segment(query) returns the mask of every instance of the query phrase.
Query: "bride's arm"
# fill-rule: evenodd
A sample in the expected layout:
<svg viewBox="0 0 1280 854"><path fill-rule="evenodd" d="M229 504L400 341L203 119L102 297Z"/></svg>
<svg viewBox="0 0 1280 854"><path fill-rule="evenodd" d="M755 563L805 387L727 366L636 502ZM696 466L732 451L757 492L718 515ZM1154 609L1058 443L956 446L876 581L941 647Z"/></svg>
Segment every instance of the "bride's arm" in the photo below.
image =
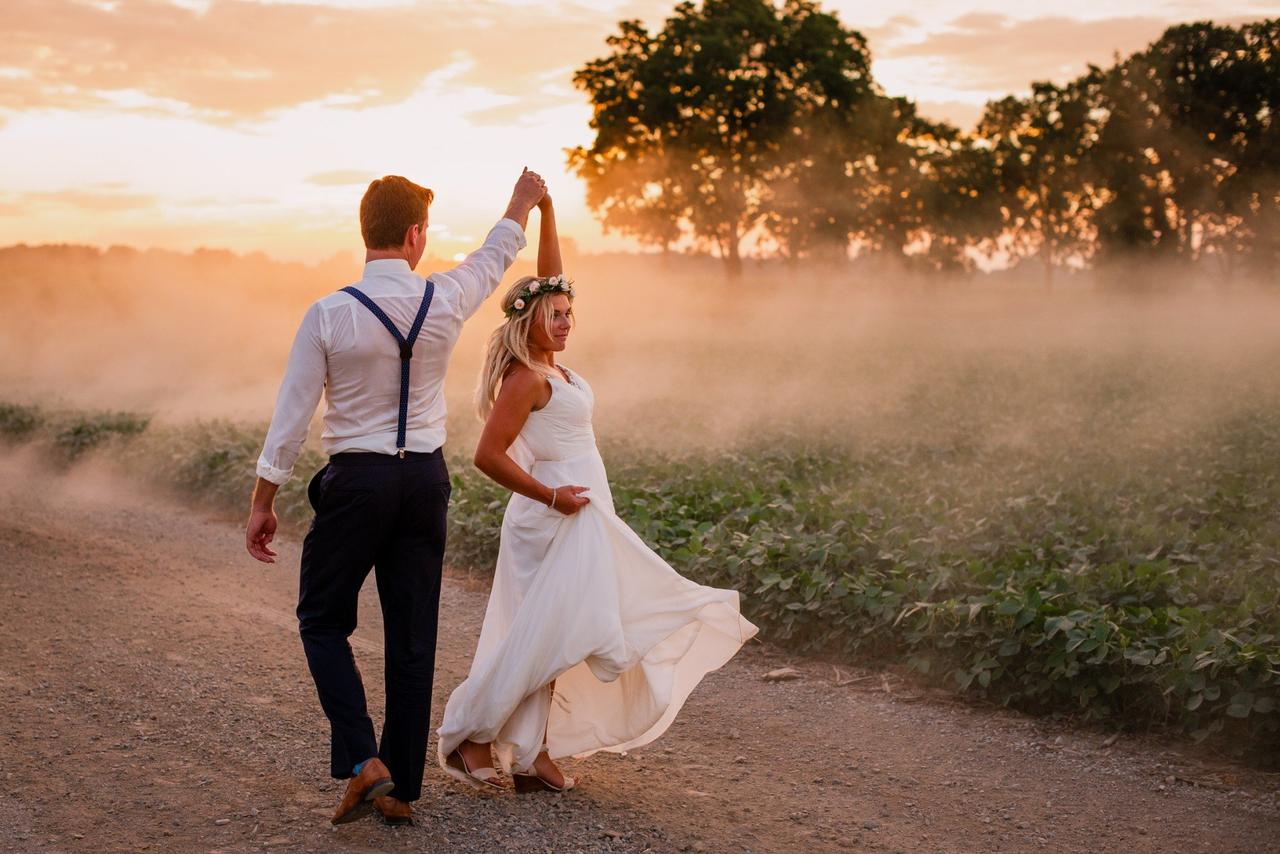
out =
<svg viewBox="0 0 1280 854"><path fill-rule="evenodd" d="M546 193L538 204L540 215L540 224L537 266L537 276L544 277L563 274L563 269L554 210L550 195Z"/></svg>
<svg viewBox="0 0 1280 854"><path fill-rule="evenodd" d="M503 381L490 414L485 423L474 457L474 463L481 472L504 487L543 504L551 504L554 494L554 508L571 515L590 501L578 494L586 490L581 486L558 485L554 488L541 483L521 467L507 453L536 405L545 405L548 380L528 368L519 367Z"/></svg>

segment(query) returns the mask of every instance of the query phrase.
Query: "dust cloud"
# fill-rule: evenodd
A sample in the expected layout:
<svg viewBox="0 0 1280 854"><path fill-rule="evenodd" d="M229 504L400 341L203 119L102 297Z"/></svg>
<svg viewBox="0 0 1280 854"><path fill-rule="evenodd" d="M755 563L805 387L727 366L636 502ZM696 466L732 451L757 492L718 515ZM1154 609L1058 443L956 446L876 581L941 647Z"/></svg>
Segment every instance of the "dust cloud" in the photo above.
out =
<svg viewBox="0 0 1280 854"><path fill-rule="evenodd" d="M1125 295L1080 276L1047 293L1035 273L910 281L856 267L758 267L737 283L727 283L714 261L683 258L583 256L570 265L577 288L577 326L561 360L588 378L597 395L596 427L601 438L670 452L747 446L799 436L853 443L878 441L955 442L1034 448L1065 441L1148 446L1181 441L1207 424L1280 401L1280 299L1276 294L1220 289L1204 276L1171 283L1159 294ZM0 400L63 407L144 411L162 423L213 417L266 424L297 323L309 302L359 278L361 265L354 253L309 266L209 251L184 254L116 248L103 252L79 246L0 249ZM464 328L447 383L453 444L473 442L478 430L471 403L484 337L501 319L494 299ZM448 263L427 259L418 272L448 268ZM530 272L531 253L507 278Z"/></svg>

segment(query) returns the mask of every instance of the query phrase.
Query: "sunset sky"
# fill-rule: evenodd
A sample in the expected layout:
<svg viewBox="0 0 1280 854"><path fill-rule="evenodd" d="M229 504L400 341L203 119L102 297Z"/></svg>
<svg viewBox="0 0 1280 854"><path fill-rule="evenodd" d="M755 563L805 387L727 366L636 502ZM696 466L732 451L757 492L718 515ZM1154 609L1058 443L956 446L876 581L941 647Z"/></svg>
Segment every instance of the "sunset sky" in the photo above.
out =
<svg viewBox="0 0 1280 854"><path fill-rule="evenodd" d="M630 248L626 241L603 235L583 204L581 185L564 171L563 148L591 142L585 96L570 85L574 68L605 52L604 40L623 18L639 18L657 30L674 2L528 2L521 0L260 2L249 0L5 0L0 29L0 244L58 242L264 251L279 258L317 259L361 249L355 211L365 183L378 174L399 173L435 189L430 252L447 257L473 246L503 209L511 183L524 164L544 173L557 201L563 231L587 249ZM1045 0L1037 4L948 0L891 4L832 0L821 5L869 38L875 76L888 93L919 101L925 114L970 126L988 98L1024 92L1032 79L1063 80L1150 43L1171 23L1208 19L1226 24L1276 15L1275 3Z"/></svg>

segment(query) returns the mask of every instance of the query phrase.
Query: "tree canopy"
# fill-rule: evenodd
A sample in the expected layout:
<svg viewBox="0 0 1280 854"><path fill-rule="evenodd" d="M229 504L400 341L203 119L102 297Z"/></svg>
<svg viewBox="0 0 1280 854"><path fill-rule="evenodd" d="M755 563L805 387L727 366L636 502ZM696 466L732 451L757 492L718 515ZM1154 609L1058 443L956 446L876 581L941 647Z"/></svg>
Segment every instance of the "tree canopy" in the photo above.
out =
<svg viewBox="0 0 1280 854"><path fill-rule="evenodd" d="M609 52L578 70L573 81L591 98L594 143L569 151L569 164L587 183L587 202L608 228L664 249L680 246L715 251L731 276L740 272L745 243L758 255L841 260L864 253L925 269L970 269L982 256L1037 260L1049 282L1055 270L1137 258L1217 263L1228 276L1242 273L1274 280L1280 261L1280 132L1274 120L1280 97L1280 19L1231 27L1202 22L1172 27L1146 49L1063 84L1033 82L1027 95L992 100L971 132L923 118L909 99L887 96L873 78L866 39L810 0L788 0L779 7L761 0L682 2L656 33L637 21L623 21L608 41Z"/></svg>

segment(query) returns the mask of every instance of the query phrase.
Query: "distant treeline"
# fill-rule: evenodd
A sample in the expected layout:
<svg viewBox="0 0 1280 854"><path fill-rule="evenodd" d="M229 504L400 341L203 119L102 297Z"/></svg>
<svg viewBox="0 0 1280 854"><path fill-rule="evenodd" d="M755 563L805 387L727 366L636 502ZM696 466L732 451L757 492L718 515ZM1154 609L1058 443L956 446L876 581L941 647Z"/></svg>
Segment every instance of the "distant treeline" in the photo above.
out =
<svg viewBox="0 0 1280 854"><path fill-rule="evenodd" d="M1049 281L1061 269L1154 270L1176 265L1209 265L1226 280L1250 278L1275 284L1280 276L1280 18L1234 27L1201 22L1171 27L1148 48L1062 85L1033 83L1030 95L989 102L972 132L922 118L907 98L886 96L872 77L866 39L808 0L787 0L780 9L763 0L681 2L659 32L651 33L638 21L623 21L608 41L610 53L579 68L574 80L593 103L594 144L569 151L569 164L588 183L588 201L606 227L662 248L689 247L716 252L732 276L741 271L744 242L764 256L844 260L856 254L932 271L972 269L979 259L1039 260Z"/></svg>

